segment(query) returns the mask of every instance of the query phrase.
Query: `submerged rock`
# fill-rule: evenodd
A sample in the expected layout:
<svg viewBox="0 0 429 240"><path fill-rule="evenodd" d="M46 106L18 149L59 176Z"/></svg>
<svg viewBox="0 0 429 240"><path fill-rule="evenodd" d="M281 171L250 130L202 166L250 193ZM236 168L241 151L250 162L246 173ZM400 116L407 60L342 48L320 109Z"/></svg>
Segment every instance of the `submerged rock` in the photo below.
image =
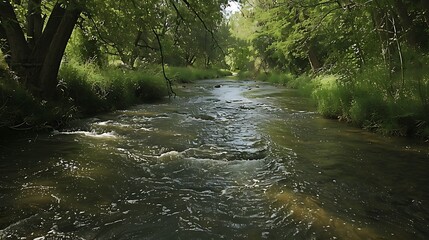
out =
<svg viewBox="0 0 429 240"><path fill-rule="evenodd" d="M215 117L203 114L200 114L192 116L196 119L204 120L208 121L212 121L215 120Z"/></svg>

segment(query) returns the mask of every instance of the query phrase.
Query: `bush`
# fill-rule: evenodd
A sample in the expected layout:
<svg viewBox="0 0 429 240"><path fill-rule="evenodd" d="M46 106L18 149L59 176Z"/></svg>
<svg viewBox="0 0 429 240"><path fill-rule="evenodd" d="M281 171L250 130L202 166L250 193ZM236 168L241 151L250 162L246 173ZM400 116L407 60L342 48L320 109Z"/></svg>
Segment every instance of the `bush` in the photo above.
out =
<svg viewBox="0 0 429 240"><path fill-rule="evenodd" d="M299 92L304 96L311 96L316 86L316 81L312 81L314 80L309 76L305 74L302 74L302 75L293 78L285 85L288 87L294 89L298 89Z"/></svg>
<svg viewBox="0 0 429 240"><path fill-rule="evenodd" d="M237 78L243 80L247 80L254 79L253 74L251 71L239 71L237 74Z"/></svg>
<svg viewBox="0 0 429 240"><path fill-rule="evenodd" d="M312 96L316 101L319 113L328 118L347 118L351 100L350 91L344 86L340 84L338 76L332 75L327 75L325 76L319 76L313 80L314 88Z"/></svg>

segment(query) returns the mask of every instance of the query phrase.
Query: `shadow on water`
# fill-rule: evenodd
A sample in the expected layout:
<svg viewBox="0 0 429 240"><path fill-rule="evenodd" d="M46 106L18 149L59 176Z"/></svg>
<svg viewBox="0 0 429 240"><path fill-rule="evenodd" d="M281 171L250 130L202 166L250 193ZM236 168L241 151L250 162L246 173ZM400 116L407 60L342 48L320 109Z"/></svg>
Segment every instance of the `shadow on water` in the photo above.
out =
<svg viewBox="0 0 429 240"><path fill-rule="evenodd" d="M0 144L0 239L38 238L43 239L315 239L424 239L428 234L428 168L429 151L427 147L405 139L386 138L368 133L337 122L323 119L317 115L308 100L298 96L296 92L258 83L212 79L176 89L180 97L162 103L142 105L80 121L68 129L34 137L22 137Z"/></svg>

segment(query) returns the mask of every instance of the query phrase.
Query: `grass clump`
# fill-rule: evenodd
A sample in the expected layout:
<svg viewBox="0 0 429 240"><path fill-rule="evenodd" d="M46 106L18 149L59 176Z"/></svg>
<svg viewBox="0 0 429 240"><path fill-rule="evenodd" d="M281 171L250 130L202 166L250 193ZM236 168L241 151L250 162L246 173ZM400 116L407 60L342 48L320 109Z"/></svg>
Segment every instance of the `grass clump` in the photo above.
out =
<svg viewBox="0 0 429 240"><path fill-rule="evenodd" d="M237 74L237 78L240 79L247 80L254 79L254 74L250 71L239 71Z"/></svg>
<svg viewBox="0 0 429 240"><path fill-rule="evenodd" d="M266 72L260 73L256 76L256 80L269 82L274 84L285 85L289 82L294 78L292 74L290 73L282 73L274 71L272 72Z"/></svg>
<svg viewBox="0 0 429 240"><path fill-rule="evenodd" d="M337 76L333 75L326 75L317 77L313 80L314 88L312 92L312 98L316 101L319 113L328 118L348 118L348 109L350 106L350 93L347 88L343 85L339 83ZM301 85L302 88L306 85Z"/></svg>
<svg viewBox="0 0 429 240"><path fill-rule="evenodd" d="M75 62L69 62L61 67L60 75L63 97L69 99L78 110L85 115L117 109L122 109L143 101L152 101L160 99L167 95L167 89L164 80L160 74L154 74L150 72L117 69L104 69L103 71L90 62L83 64Z"/></svg>
<svg viewBox="0 0 429 240"><path fill-rule="evenodd" d="M379 132L383 134L401 136L416 136L429 137L429 108L428 104L429 74L420 75L420 79L414 75L407 77L402 84L398 84L399 80L392 78L389 79L385 71L381 68L374 68L356 75L352 80L341 79L340 77L332 75L325 75L319 76L313 79L313 89L311 95L316 102L319 113L328 118L337 118L341 120L345 120L356 126L373 131ZM306 85L302 85L298 87L306 87Z"/></svg>
<svg viewBox="0 0 429 240"><path fill-rule="evenodd" d="M170 67L166 68L166 73L168 77L177 82L182 83L190 83L196 80L211 79L227 76L231 75L231 72L226 70L212 69L201 69L190 67Z"/></svg>

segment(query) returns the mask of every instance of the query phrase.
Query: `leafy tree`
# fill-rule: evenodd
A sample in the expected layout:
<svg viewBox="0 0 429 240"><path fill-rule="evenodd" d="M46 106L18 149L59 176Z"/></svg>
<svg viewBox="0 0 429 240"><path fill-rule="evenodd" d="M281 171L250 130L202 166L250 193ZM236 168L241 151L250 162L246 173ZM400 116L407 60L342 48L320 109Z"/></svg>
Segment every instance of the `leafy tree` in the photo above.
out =
<svg viewBox="0 0 429 240"><path fill-rule="evenodd" d="M219 45L214 35L217 28L221 24L222 18L220 10L227 0L220 0L205 2L194 0L175 0L115 1L111 0L105 1L93 0L89 1L71 0L48 1L38 0L24 0L20 1L0 0L0 27L1 51L6 55L9 68L14 71L21 81L34 95L47 99L52 99L55 95L58 82L57 75L65 49L75 27L78 23L81 29L87 57L95 54L100 43L104 43L104 51L109 54L116 55L128 66L133 67L137 59L149 62L159 62L159 43L175 42L168 39L174 39L179 22L190 21L180 16L186 13L194 17L188 26L198 22L205 30L201 38L196 35L203 32L201 27L192 29L187 33L198 38L199 44L205 41L201 39L208 39L207 32L209 33L209 39ZM202 53L210 62L214 58L210 52L214 47L200 47ZM163 41L157 41L157 36L161 37ZM192 40L188 40L188 46Z"/></svg>
<svg viewBox="0 0 429 240"><path fill-rule="evenodd" d="M2 0L0 3L0 18L1 24L0 29L0 36L3 40L2 51L7 57L7 62L11 70L15 71L21 82L24 84L34 93L45 98L52 98L58 81L57 76L63 54L69 39L81 13L83 10L83 6L77 2L71 1L60 1L53 4L48 1L34 0L9 2L8 0ZM25 25L18 17L15 9L22 9L23 5L27 7L25 14ZM47 21L42 16L42 9L50 13L49 17Z"/></svg>

